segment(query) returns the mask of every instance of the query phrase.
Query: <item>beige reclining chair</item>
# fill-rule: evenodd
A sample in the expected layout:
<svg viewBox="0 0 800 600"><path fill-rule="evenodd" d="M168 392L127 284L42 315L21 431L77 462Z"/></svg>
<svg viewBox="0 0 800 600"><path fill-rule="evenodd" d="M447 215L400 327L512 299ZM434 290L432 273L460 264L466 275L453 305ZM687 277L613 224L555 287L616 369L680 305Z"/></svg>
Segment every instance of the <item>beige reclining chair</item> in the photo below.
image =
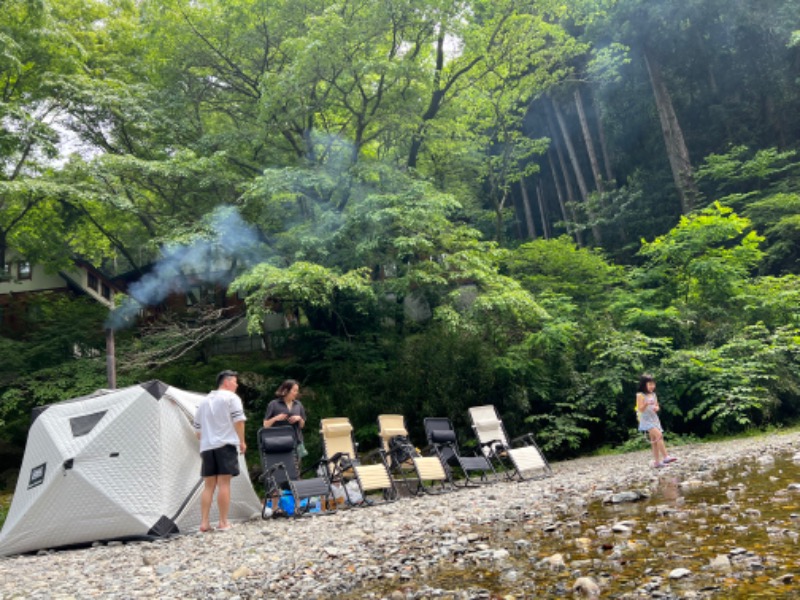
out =
<svg viewBox="0 0 800 600"><path fill-rule="evenodd" d="M389 469L383 454L379 454L380 461L374 464L361 464L353 437L353 428L348 418L329 418L321 420L321 436L323 443L324 457L326 461L330 479L334 486L342 485L349 505L366 505L374 503L367 496L376 492L380 492L384 501L393 501L399 496L389 473ZM357 482L360 498L352 498L347 485L349 481Z"/></svg>

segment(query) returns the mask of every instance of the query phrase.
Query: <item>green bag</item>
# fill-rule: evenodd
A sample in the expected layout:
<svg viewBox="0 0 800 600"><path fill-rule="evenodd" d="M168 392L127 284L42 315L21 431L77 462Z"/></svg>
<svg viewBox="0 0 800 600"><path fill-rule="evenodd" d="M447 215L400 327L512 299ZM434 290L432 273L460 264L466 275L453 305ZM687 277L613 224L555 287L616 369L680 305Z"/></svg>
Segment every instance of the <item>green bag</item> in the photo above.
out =
<svg viewBox="0 0 800 600"><path fill-rule="evenodd" d="M296 449L297 454L298 458L303 458L307 456L309 454L305 447L304 443L302 442L301 442L297 444Z"/></svg>

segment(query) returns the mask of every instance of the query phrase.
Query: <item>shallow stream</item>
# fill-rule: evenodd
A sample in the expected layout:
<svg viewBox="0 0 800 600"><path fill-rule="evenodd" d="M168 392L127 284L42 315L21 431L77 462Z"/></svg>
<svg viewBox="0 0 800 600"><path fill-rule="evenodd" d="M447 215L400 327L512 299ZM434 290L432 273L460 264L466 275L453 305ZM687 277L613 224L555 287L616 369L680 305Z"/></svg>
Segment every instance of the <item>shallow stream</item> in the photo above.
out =
<svg viewBox="0 0 800 600"><path fill-rule="evenodd" d="M745 460L733 468L679 474L677 468L666 468L650 486L649 497L635 502L609 503L612 490L595 490L591 497L556 500L552 516L522 511L516 520L507 518L488 525L477 526L435 569L412 579L374 582L357 590L361 597L553 598L571 596L579 577L590 578L599 588L601 598L800 598L800 466L788 455Z"/></svg>

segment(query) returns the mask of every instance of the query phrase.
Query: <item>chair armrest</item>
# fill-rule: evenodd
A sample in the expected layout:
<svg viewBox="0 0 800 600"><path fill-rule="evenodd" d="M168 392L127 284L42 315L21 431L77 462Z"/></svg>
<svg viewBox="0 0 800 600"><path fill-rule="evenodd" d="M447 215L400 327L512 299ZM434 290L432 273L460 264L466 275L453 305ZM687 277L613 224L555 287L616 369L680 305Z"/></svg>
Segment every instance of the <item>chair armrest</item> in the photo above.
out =
<svg viewBox="0 0 800 600"><path fill-rule="evenodd" d="M281 470L286 471L286 469L285 465L281 462L282 463L277 463L272 466L268 469L266 470L262 476L262 478L267 475L273 475L276 471Z"/></svg>
<svg viewBox="0 0 800 600"><path fill-rule="evenodd" d="M511 440L512 446L521 442L525 445L535 445L535 442L531 433L526 433Z"/></svg>
<svg viewBox="0 0 800 600"><path fill-rule="evenodd" d="M320 466L325 465L326 478L329 478L329 474L328 461L323 458L318 460L308 467L302 470L300 474L301 479L308 473L313 471L318 475Z"/></svg>
<svg viewBox="0 0 800 600"><path fill-rule="evenodd" d="M495 440L490 440L486 442L479 443L480 447L484 447L488 446L492 448L496 445L499 445L505 447L505 445L502 441L498 439L493 439Z"/></svg>
<svg viewBox="0 0 800 600"><path fill-rule="evenodd" d="M385 461L385 451L381 448L376 448L363 455L363 462L366 464L374 464L376 461L376 457L379 457L381 461Z"/></svg>

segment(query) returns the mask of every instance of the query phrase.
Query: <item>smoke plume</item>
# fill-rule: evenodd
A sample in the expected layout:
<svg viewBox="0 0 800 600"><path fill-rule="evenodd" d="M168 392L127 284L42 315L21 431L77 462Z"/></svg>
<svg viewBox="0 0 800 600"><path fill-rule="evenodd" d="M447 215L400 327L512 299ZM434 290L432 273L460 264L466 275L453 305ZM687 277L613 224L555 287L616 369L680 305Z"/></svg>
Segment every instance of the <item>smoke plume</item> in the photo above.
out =
<svg viewBox="0 0 800 600"><path fill-rule="evenodd" d="M264 247L257 230L243 221L237 210L230 207L219 207L208 218L210 235L189 244L175 244L162 247L162 258L156 263L151 271L129 286L129 295L120 306L111 312L106 323L107 328L118 329L128 326L134 322L140 311L149 306L157 305L171 294L188 292L189 288L200 283L227 285L242 269L263 261L265 257Z"/></svg>

